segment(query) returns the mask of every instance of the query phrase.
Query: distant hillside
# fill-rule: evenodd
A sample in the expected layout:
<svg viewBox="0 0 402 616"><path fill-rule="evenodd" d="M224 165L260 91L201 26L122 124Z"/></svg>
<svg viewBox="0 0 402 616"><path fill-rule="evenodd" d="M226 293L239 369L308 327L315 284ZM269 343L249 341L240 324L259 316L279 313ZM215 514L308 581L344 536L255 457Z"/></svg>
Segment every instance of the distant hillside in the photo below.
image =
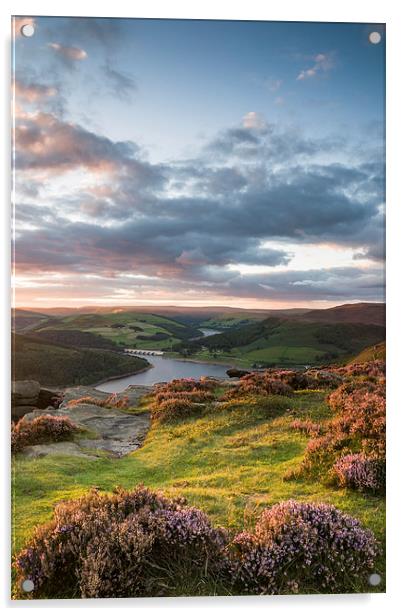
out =
<svg viewBox="0 0 402 616"><path fill-rule="evenodd" d="M51 328L30 332L30 338L37 338L44 342L49 342L57 345L66 346L77 348L85 348L117 350L121 350L114 342L100 335L85 331L70 329L65 330L61 329L49 329Z"/></svg>
<svg viewBox="0 0 402 616"><path fill-rule="evenodd" d="M315 364L340 361L357 353L368 346L381 342L384 338L385 332L384 327L359 323L343 323L301 322L294 319L269 318L246 326L232 329L189 344L177 345L174 349L184 354L193 355L200 359L213 357L222 361L239 360L245 365L261 365L259 366Z"/></svg>
<svg viewBox="0 0 402 616"><path fill-rule="evenodd" d="M350 364L355 363L364 363L370 361L377 360L381 360L386 361L386 343L382 341L382 343L366 348L362 351L355 357L349 362Z"/></svg>
<svg viewBox="0 0 402 616"><path fill-rule="evenodd" d="M41 313L27 310L19 309L14 309L12 312L12 329L17 332L22 333L26 331L29 331L34 328L39 326L43 326L46 324L53 323L57 320L48 315Z"/></svg>
<svg viewBox="0 0 402 616"><path fill-rule="evenodd" d="M347 304L327 309L311 310L296 318L300 320L306 320L315 322L338 323L360 323L377 325L381 326L385 326L385 316L386 308L384 303L358 303L356 304Z"/></svg>
<svg viewBox="0 0 402 616"><path fill-rule="evenodd" d="M38 380L42 385L56 387L63 387L80 384L87 385L125 374L134 373L146 368L149 364L145 359L126 356L122 354L106 350L80 349L55 344L15 333L13 337L13 379L20 380L29 379Z"/></svg>
<svg viewBox="0 0 402 616"><path fill-rule="evenodd" d="M75 313L64 316L39 318L30 326L29 330L15 330L18 332L40 337L58 343L74 346L96 348L140 348L170 350L174 344L203 335L192 323L183 323L166 316L138 311L118 312L112 312Z"/></svg>

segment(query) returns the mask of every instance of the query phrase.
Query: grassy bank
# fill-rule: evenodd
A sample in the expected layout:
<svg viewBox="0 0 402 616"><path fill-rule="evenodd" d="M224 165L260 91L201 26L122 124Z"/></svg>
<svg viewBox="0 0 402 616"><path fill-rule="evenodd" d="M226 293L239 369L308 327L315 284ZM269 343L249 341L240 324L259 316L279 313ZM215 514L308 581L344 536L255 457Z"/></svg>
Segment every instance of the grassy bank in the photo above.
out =
<svg viewBox="0 0 402 616"><path fill-rule="evenodd" d="M384 542L385 524L385 508L384 499L326 485L318 481L301 478L294 481L283 481L286 472L297 467L301 461L308 438L292 429L290 425L294 419L324 420L331 414L325 402L325 392L299 392L290 400L291 409L275 419L264 419L259 409L215 411L198 418L191 418L173 424L153 425L143 447L130 455L119 459L101 458L97 460L59 456L28 460L18 455L14 461L13 501L14 549L19 549L30 536L35 525L50 519L53 505L61 500L77 497L94 485L103 490L110 490L117 485L127 488L143 483L148 486L161 488L170 495L183 495L192 504L205 510L216 522L234 530L252 525L258 512L264 507L285 499L294 498L298 500L327 502L356 517L373 530L380 540ZM377 569L380 574L384 575L384 563L382 559Z"/></svg>

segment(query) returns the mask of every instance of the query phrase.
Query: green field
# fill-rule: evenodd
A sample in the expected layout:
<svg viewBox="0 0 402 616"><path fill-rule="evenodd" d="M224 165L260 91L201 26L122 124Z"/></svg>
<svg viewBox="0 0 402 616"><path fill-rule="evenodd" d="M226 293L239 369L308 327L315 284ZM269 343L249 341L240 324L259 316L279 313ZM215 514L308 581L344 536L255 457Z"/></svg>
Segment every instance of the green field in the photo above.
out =
<svg viewBox="0 0 402 616"><path fill-rule="evenodd" d="M346 361L356 355L367 347L381 342L384 338L385 332L383 327L378 325L351 323L315 323L294 321L289 319L270 318L242 327L229 329L219 334L197 341L184 342L173 349L178 352L196 359L211 361L216 360L226 363L234 363L244 367L281 365L286 366L321 364Z"/></svg>
<svg viewBox="0 0 402 616"><path fill-rule="evenodd" d="M101 458L95 461L81 458L57 456L28 460L19 455L15 457L13 467L13 550L20 549L29 538L35 526L50 519L53 507L59 500L78 497L94 486L104 490L111 490L118 485L129 489L141 482L147 486L161 488L171 495L183 495L192 504L205 510L215 521L234 531L246 526L251 527L259 511L264 507L285 499L293 498L303 501L317 501L330 503L360 519L363 524L371 528L383 544L385 533L385 506L384 499L326 485L318 480L298 479L294 481L284 481L286 472L297 467L301 461L308 438L290 428L290 423L297 418L325 421L330 412L325 403L326 392L299 392L290 400L291 410L274 419L265 419L263 412L249 407L223 411L213 410L199 418L193 418L168 425L153 425L142 448L121 459ZM376 570L384 577L384 561L381 557ZM363 583L362 591L369 590ZM375 590L384 590L382 585Z"/></svg>
<svg viewBox="0 0 402 616"><path fill-rule="evenodd" d="M177 344L184 340L200 335L197 329L188 326L175 320L160 315L132 311L134 312L112 312L104 314L95 313L89 314L83 314L54 318L45 322L38 318L37 326L31 327L30 334L40 337L47 335L51 332L64 331L81 331L100 336L122 348L171 349L172 345ZM159 335L161 339L152 339L155 335Z"/></svg>

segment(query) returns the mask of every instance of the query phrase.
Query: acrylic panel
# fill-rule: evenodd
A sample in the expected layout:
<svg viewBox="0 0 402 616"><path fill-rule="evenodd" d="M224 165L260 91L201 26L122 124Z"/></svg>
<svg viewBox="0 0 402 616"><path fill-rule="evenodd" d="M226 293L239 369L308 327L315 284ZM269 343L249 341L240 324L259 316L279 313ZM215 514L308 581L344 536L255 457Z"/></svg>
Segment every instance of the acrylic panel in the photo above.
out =
<svg viewBox="0 0 402 616"><path fill-rule="evenodd" d="M385 592L385 281L384 268L385 164L384 131L385 24L32 17L18 16L12 20L13 217L12 398L11 402L13 599L31 599Z"/></svg>

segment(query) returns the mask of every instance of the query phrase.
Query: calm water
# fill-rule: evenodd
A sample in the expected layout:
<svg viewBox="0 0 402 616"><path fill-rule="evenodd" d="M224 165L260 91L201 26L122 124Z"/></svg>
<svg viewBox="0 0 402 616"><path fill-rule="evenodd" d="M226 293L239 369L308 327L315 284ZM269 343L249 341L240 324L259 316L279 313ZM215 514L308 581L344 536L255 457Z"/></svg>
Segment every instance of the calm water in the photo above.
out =
<svg viewBox="0 0 402 616"><path fill-rule="evenodd" d="M193 378L197 379L203 376L208 376L220 378L227 378L226 371L230 366L204 363L196 363L155 356L147 358L153 365L153 367L143 372L123 378L110 380L98 385L96 389L106 392L120 392L130 385L152 385L158 382L167 381L177 378Z"/></svg>

